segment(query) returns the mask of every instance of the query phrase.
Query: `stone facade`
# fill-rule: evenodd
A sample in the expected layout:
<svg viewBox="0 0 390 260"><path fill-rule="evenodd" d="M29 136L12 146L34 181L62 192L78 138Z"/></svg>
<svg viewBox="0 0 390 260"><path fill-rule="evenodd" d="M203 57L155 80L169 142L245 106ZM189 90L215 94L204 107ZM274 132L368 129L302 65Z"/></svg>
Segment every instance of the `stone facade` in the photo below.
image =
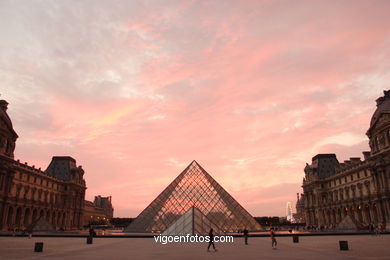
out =
<svg viewBox="0 0 390 260"><path fill-rule="evenodd" d="M77 166L75 159L67 156L54 156L47 169L43 171L27 164L14 159L14 153L17 135L13 128L12 123L7 113L8 102L0 99L0 230L21 229L25 229L32 223L39 219L43 219L51 224L57 229L78 229L82 228L84 219L84 212L86 183L83 177L84 171L81 166Z"/></svg>
<svg viewBox="0 0 390 260"><path fill-rule="evenodd" d="M33 222L42 217L57 228L70 229L78 229L82 227L83 211L83 205L85 193L85 182L83 178L84 171L80 166L71 168L72 177L68 180L53 176L44 171L0 155L0 226L0 230L19 229L25 229ZM69 161L75 164L74 158L68 157ZM58 157L53 157L53 161L57 161Z"/></svg>
<svg viewBox="0 0 390 260"><path fill-rule="evenodd" d="M339 164L335 154L319 154L312 158L312 164L306 164L304 171L305 175L302 186L304 193L302 198L304 201L303 211L306 224L311 226L336 227L342 220L348 216L360 227L368 226L369 224L378 225L385 225L387 229L390 229L390 193L389 189L390 185L390 91L384 91L384 96L377 99L377 108L371 120L370 126L367 133L371 150L368 152L363 152L363 161L359 158L351 158Z"/></svg>
<svg viewBox="0 0 390 260"><path fill-rule="evenodd" d="M97 222L104 222L108 224L111 220L113 217L113 209L111 201L111 196L107 197L103 197L99 196L95 196L94 202L86 200L85 199L84 206L84 225L89 225L90 223Z"/></svg>

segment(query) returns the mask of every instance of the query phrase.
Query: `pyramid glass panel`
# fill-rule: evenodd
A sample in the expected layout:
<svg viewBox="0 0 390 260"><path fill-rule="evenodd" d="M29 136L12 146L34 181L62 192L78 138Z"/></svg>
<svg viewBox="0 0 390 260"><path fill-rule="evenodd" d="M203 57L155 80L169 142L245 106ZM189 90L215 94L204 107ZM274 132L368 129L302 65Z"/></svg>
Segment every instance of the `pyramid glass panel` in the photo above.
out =
<svg viewBox="0 0 390 260"><path fill-rule="evenodd" d="M207 221L215 224L220 230L215 231L219 233L228 232L236 232L240 229L257 230L263 229L252 216L228 193L194 160L150 205L146 207L134 221L123 232L138 233L163 232L193 207L203 215Z"/></svg>
<svg viewBox="0 0 390 260"><path fill-rule="evenodd" d="M211 228L215 230L214 234L219 235L223 235L220 228L209 220L200 210L193 206L183 215L168 227L161 235L185 235L189 234L193 235L197 234L198 235L207 235Z"/></svg>

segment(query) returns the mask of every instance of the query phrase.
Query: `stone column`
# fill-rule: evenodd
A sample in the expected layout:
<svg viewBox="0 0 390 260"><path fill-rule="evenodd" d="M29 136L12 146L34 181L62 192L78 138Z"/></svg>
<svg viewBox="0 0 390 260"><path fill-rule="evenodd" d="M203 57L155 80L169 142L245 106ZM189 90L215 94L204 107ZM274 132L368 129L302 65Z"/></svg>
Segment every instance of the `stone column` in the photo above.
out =
<svg viewBox="0 0 390 260"><path fill-rule="evenodd" d="M313 221L313 225L318 225L318 219L319 221L318 216L318 215L316 211L316 210L313 209L312 212Z"/></svg>
<svg viewBox="0 0 390 260"><path fill-rule="evenodd" d="M389 199L385 199L383 202L385 209L386 213L385 220L385 227L387 231L390 231L390 201Z"/></svg>
<svg viewBox="0 0 390 260"><path fill-rule="evenodd" d="M338 214L339 222L340 223L342 221L343 217L343 207L339 208Z"/></svg>
<svg viewBox="0 0 390 260"><path fill-rule="evenodd" d="M363 210L363 206L360 206L360 208L358 212L359 216L359 220L362 225L364 223Z"/></svg>
<svg viewBox="0 0 390 260"><path fill-rule="evenodd" d="M67 230L70 228L70 211L67 211L66 214L64 221L63 219L64 223L64 224Z"/></svg>
<svg viewBox="0 0 390 260"><path fill-rule="evenodd" d="M370 222L367 215L366 206L364 205L363 204L362 209L363 223L366 224L370 223Z"/></svg>
<svg viewBox="0 0 390 260"><path fill-rule="evenodd" d="M0 171L0 193L3 189L4 183L4 179L5 173L1 173Z"/></svg>
<svg viewBox="0 0 390 260"><path fill-rule="evenodd" d="M20 229L22 228L26 228L24 225L25 209L26 208L21 207L21 211L19 223L19 227Z"/></svg>
<svg viewBox="0 0 390 260"><path fill-rule="evenodd" d="M358 222L360 223L359 216L359 209L356 207L355 206L353 211L354 213L354 219Z"/></svg>
<svg viewBox="0 0 390 260"><path fill-rule="evenodd" d="M59 212L57 214L57 226L61 228L62 226L62 214L63 213Z"/></svg>
<svg viewBox="0 0 390 260"><path fill-rule="evenodd" d="M384 205L386 210L385 209L386 213L386 221L389 222L390 222L390 199L385 199L384 201Z"/></svg>
<svg viewBox="0 0 390 260"><path fill-rule="evenodd" d="M321 224L322 226L323 220L323 215L322 210L318 209L315 215L317 216L316 221L317 219L316 225L320 226Z"/></svg>
<svg viewBox="0 0 390 260"><path fill-rule="evenodd" d="M7 224L9 209L9 205L4 203L2 209L3 210L1 216L2 214L2 219L0 225L1 223L1 228L0 230L7 230L8 228Z"/></svg>
<svg viewBox="0 0 390 260"><path fill-rule="evenodd" d="M11 227L14 228L15 227L15 223L17 212L17 207L14 207L13 209L13 213L11 221Z"/></svg>
<svg viewBox="0 0 390 260"><path fill-rule="evenodd" d="M33 220L32 217L33 219L33 210L34 209L30 208L30 213L28 219L28 224L27 222L28 225L32 224Z"/></svg>
<svg viewBox="0 0 390 260"><path fill-rule="evenodd" d="M318 219L317 217L318 222L317 225L319 226L323 225L324 219L324 214L322 209L320 209L317 211Z"/></svg>
<svg viewBox="0 0 390 260"><path fill-rule="evenodd" d="M8 195L10 191L12 184L13 179L15 172L11 171L6 168L4 168L1 174L3 178L3 200L0 206L0 230L7 230L8 228L7 222L8 216L8 210L9 204L7 203L8 199Z"/></svg>
<svg viewBox="0 0 390 260"><path fill-rule="evenodd" d="M379 205L378 210L380 214L379 215L379 222L381 223L385 223L386 221L386 210L385 205L383 200L381 200L380 202L379 200Z"/></svg>
<svg viewBox="0 0 390 260"><path fill-rule="evenodd" d="M332 208L330 211L330 221L329 225L331 226L335 225L335 216L334 211Z"/></svg>
<svg viewBox="0 0 390 260"><path fill-rule="evenodd" d="M312 209L310 213L312 214L310 214L311 216L311 225L315 225L316 223L316 215L314 210Z"/></svg>
<svg viewBox="0 0 390 260"><path fill-rule="evenodd" d="M385 167L380 173L381 177L383 190L387 190L389 189L388 182L386 176L387 178L387 172Z"/></svg>
<svg viewBox="0 0 390 260"><path fill-rule="evenodd" d="M54 211L53 210L50 222L53 226L55 229L56 225L56 212Z"/></svg>
<svg viewBox="0 0 390 260"><path fill-rule="evenodd" d="M377 207L372 206L371 208L370 206L370 213L372 224L373 222L376 226L378 217L377 211Z"/></svg>

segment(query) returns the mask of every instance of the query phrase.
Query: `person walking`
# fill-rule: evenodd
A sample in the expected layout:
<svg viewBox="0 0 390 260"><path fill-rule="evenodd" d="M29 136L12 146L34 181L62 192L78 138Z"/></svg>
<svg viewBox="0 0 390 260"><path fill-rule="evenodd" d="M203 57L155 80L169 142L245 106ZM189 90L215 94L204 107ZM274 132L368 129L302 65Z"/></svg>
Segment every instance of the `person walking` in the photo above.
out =
<svg viewBox="0 0 390 260"><path fill-rule="evenodd" d="M272 243L272 248L275 249L276 249L277 243L275 236L274 229L275 228L271 228L270 231L270 236Z"/></svg>
<svg viewBox="0 0 390 260"><path fill-rule="evenodd" d="M217 251L214 244L214 238L213 229L211 228L209 232L209 242L208 246L207 251L210 251L210 246L212 245L215 252Z"/></svg>
<svg viewBox="0 0 390 260"><path fill-rule="evenodd" d="M374 230L375 230L375 236L380 236L380 229L379 225L377 225Z"/></svg>
<svg viewBox="0 0 390 260"><path fill-rule="evenodd" d="M248 241L249 231L245 228L243 232L244 235L245 245L248 245Z"/></svg>

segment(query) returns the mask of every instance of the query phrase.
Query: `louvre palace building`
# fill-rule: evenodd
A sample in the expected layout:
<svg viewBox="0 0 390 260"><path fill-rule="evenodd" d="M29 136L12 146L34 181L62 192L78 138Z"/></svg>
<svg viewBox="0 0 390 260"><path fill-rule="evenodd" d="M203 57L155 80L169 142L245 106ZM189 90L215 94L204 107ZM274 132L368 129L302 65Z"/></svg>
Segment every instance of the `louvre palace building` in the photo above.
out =
<svg viewBox="0 0 390 260"><path fill-rule="evenodd" d="M86 184L83 177L84 171L81 166L76 165L76 160L68 156L54 156L48 167L45 171L14 159L14 153L16 141L18 136L13 128L12 123L7 113L8 103L4 100L0 100L0 231L15 229L25 230L36 221L43 219L53 226L54 229L79 229L88 224L88 220L94 220L97 218L112 218L112 212L111 197L106 198L98 196L94 202L85 201ZM103 203L105 208L100 208ZM89 216L84 216L86 212Z"/></svg>
<svg viewBox="0 0 390 260"><path fill-rule="evenodd" d="M304 219L307 226L326 227L326 228L337 227L344 219L349 218L359 229L371 225L385 225L388 231L390 227L390 111L390 91L384 91L384 96L377 99L377 107L372 117L367 133L369 141L370 151L363 153L363 159L355 157L343 162L338 161L335 154L319 154L313 157L311 164L307 164L304 170L305 174L303 182L303 193L297 204L297 209Z"/></svg>

